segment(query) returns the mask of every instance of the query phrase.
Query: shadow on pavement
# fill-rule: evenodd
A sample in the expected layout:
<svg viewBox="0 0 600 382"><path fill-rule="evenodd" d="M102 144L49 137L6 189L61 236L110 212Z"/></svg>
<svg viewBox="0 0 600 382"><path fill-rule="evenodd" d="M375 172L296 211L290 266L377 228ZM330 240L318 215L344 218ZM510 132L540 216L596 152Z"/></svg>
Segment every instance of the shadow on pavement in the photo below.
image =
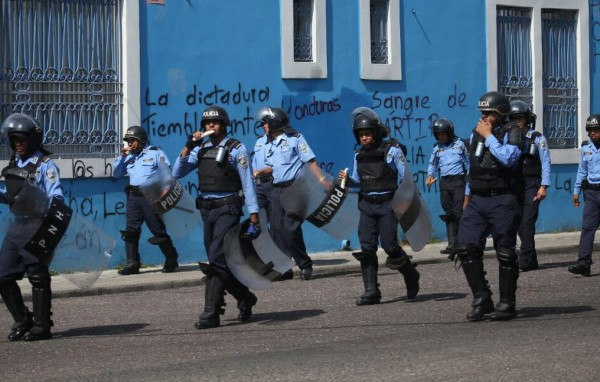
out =
<svg viewBox="0 0 600 382"><path fill-rule="evenodd" d="M555 315L570 314L581 313L596 310L590 306L564 306L562 307L526 307L518 309L518 318L529 318L545 316L550 315Z"/></svg>
<svg viewBox="0 0 600 382"><path fill-rule="evenodd" d="M117 335L130 334L141 330L150 325L146 323L138 323L136 324L110 325L102 326L95 326L75 328L60 332L53 332L53 338L63 338L85 336L102 336Z"/></svg>
<svg viewBox="0 0 600 382"><path fill-rule="evenodd" d="M260 325L273 325L284 324L293 321L301 320L306 318L319 316L325 313L325 311L320 309L316 309L312 310L297 310L282 312L272 312L253 314L252 317L252 321L257 323Z"/></svg>
<svg viewBox="0 0 600 382"><path fill-rule="evenodd" d="M381 304L385 304L399 302L407 302L411 303L418 302L431 301L429 300L438 301L447 301L463 299L467 297L467 293L435 293L431 294L421 294L417 295L414 299L408 300L405 296L391 300L386 301L382 301Z"/></svg>

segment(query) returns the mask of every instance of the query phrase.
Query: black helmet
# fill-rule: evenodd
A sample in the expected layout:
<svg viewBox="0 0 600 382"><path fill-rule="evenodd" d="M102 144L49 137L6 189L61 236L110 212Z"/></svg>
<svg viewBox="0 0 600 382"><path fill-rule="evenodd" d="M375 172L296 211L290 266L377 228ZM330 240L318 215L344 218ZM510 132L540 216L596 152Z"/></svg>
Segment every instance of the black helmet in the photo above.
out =
<svg viewBox="0 0 600 382"><path fill-rule="evenodd" d="M381 142L388 134L387 128L382 123L378 115L372 110L366 107L359 107L352 112L351 115L352 127L356 142L360 144L359 131L366 129L372 129L374 133L374 138L376 143Z"/></svg>
<svg viewBox="0 0 600 382"><path fill-rule="evenodd" d="M433 134L436 140L439 140L438 133L446 133L451 141L454 137L454 126L452 122L448 119L444 118L438 118L433 121L431 128L432 128Z"/></svg>
<svg viewBox="0 0 600 382"><path fill-rule="evenodd" d="M269 127L269 133L272 133L284 129L290 128L289 121L289 116L283 109L274 107L267 107L259 110L256 117L264 123L268 123Z"/></svg>
<svg viewBox="0 0 600 382"><path fill-rule="evenodd" d="M227 112L224 108L217 106L209 106L203 111L201 119L201 126L204 127L206 121L213 120L219 120L226 126L230 125L230 120Z"/></svg>
<svg viewBox="0 0 600 382"><path fill-rule="evenodd" d="M508 115L509 119L511 119L518 115L524 116L528 125L533 121L533 114L529 105L523 101L519 100L514 100L510 102L510 111Z"/></svg>
<svg viewBox="0 0 600 382"><path fill-rule="evenodd" d="M20 135L26 138L32 152L42 149L43 137L43 130L39 122L30 116L22 113L13 113L5 119L2 123L0 130L2 133L7 135L12 149L15 150L14 138Z"/></svg>
<svg viewBox="0 0 600 382"><path fill-rule="evenodd" d="M502 116L506 116L510 111L511 107L510 102L508 97L496 91L492 91L484 94L480 99L478 105L478 111L492 111L497 113Z"/></svg>
<svg viewBox="0 0 600 382"><path fill-rule="evenodd" d="M142 144L146 144L148 140L148 136L146 131L145 130L145 129L140 126L132 126L127 129L125 136L124 134L124 136L123 140L125 141L131 138L136 139Z"/></svg>
<svg viewBox="0 0 600 382"><path fill-rule="evenodd" d="M591 114L586 121L586 131L588 131L592 128L600 128L600 114Z"/></svg>

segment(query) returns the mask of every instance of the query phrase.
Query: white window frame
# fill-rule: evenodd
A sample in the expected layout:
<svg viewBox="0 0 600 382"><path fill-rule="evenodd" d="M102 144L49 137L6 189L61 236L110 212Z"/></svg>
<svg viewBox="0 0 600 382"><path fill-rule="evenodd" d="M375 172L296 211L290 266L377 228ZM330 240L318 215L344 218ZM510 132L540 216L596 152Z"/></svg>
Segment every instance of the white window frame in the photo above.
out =
<svg viewBox="0 0 600 382"><path fill-rule="evenodd" d="M139 0L123 0L122 19L122 70L123 96L121 133L123 134L129 126L141 124L141 99L140 66L140 44L139 21ZM111 168L114 158L74 158L70 159L53 159L60 170L61 179L86 178L104 178L112 176ZM8 160L0 160L0 169L8 165Z"/></svg>
<svg viewBox="0 0 600 382"><path fill-rule="evenodd" d="M294 59L294 25L293 0L281 0L281 17L282 55L282 78L314 79L327 78L328 74L327 65L327 31L326 0L313 0L312 40L313 54L313 62L296 62Z"/></svg>
<svg viewBox="0 0 600 382"><path fill-rule="evenodd" d="M361 79L370 80L402 80L401 44L400 25L400 9L399 0L389 0L388 21L388 64L373 64L371 61L371 43L370 0L359 0L360 40L360 61Z"/></svg>
<svg viewBox="0 0 600 382"><path fill-rule="evenodd" d="M542 132L544 124L543 115L543 81L542 46L542 22L541 15L542 9L561 9L578 11L577 34L577 62L578 116L579 125L578 146L586 139L584 124L590 112L590 86L589 81L590 77L589 58L589 5L587 0L488 0L486 11L488 44L487 48L488 64L488 82L489 90L497 89L497 26L496 19L498 6L530 8L532 12L531 35L533 74L533 107L538 119L536 129ZM571 149L551 149L552 164L569 164L578 163L580 155L579 147Z"/></svg>

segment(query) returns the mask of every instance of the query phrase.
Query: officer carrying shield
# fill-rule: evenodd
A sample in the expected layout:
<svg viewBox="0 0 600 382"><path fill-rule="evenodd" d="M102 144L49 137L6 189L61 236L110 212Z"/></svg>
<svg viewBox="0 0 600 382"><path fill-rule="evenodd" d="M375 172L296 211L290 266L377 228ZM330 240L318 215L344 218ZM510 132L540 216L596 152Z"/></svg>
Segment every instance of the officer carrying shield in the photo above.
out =
<svg viewBox="0 0 600 382"><path fill-rule="evenodd" d="M169 273L174 272L178 267L178 254L167 231L164 223L141 192L140 186L154 175L159 169L159 165L171 165L166 155L159 147L149 144L147 133L141 126L132 126L127 129L123 139L128 145L122 148L119 156L115 159L113 169L113 177L118 178L129 175L129 185L124 189L127 196L126 223L126 229L120 231L124 241L127 262L127 266L117 272L121 275L127 275L138 274L141 263L139 251L139 241L141 233L141 225L145 222L148 228L154 236L147 241L154 245L158 245L166 259L161 272Z"/></svg>
<svg viewBox="0 0 600 382"><path fill-rule="evenodd" d="M469 181L466 193L470 195L470 199L464 211L460 222L458 236L453 252L459 257L467 282L473 294L472 310L467 316L468 321L478 321L483 319L486 314L492 314L492 320L508 320L516 317L516 291L519 272L515 248L518 225L518 213L515 194L517 175L515 170L518 166L521 153L523 135L513 124L505 122L510 109L510 102L506 95L493 91L484 94L479 100L478 109L481 113L481 117L471 135L469 152L470 158ZM499 262L499 278L500 302L494 307L489 286L484 273L482 240L488 233L492 234L497 258Z"/></svg>
<svg viewBox="0 0 600 382"><path fill-rule="evenodd" d="M579 250L577 262L567 267L570 273L577 274L587 277L591 276L592 255L595 235L597 230L600 225L600 114L591 114L586 121L586 128L590 141L582 147L580 159L572 198L572 202L575 207L579 207L581 204L579 196L583 189L584 205L582 228L579 243Z"/></svg>
<svg viewBox="0 0 600 382"><path fill-rule="evenodd" d="M220 315L224 313L224 296L226 290L237 300L239 312L238 319L243 322L249 320L252 315L252 308L257 302L257 297L231 273L224 256L224 237L229 230L239 224L243 213L242 208L245 202L250 214L250 222L247 233L252 238L257 238L261 231L258 215L259 210L254 187L251 167L246 147L236 139L227 137L226 127L231 123L226 110L218 106L210 106L203 111L201 125L206 134L211 134L209 140L203 141L201 131L191 134L174 165L173 174L174 178L181 178L197 168L200 196L197 200L197 206L201 213L204 223L204 244L209 262L208 266L200 265L207 276L205 295L205 303L204 310L195 324L196 329L206 329L220 326Z"/></svg>
<svg viewBox="0 0 600 382"><path fill-rule="evenodd" d="M407 290L407 299L413 299L418 295L420 275L406 253L398 243L398 219L394 212L392 202L399 183L402 183L405 172L406 160L400 143L393 139L385 140L388 134L387 128L382 123L377 115L371 111L371 113L353 113L352 127L356 142L360 146L355 155L352 175L348 176L345 170L339 171L338 179L348 178L351 184L360 185L360 192L358 208L360 212L358 235L362 251L352 254L360 262L365 292L356 300L356 306L380 304L381 294L377 280L378 266L377 248L379 239L383 248L387 255L386 266L392 269L397 269L403 276Z"/></svg>
<svg viewBox="0 0 600 382"><path fill-rule="evenodd" d="M52 337L51 330L53 323L51 319L51 279L47 262L42 261L24 248L25 244L18 234L9 230L0 249L0 294L15 322L8 336L9 342L21 339L28 341L46 340ZM59 175L59 170L55 163L48 157L50 153L42 147L43 130L38 121L25 114L14 113L3 121L1 131L7 134L13 152L8 165L1 172L6 181L6 189L0 189L0 201L9 204L12 210L17 203L25 182L31 182L45 194L49 200L56 199L63 201L63 193ZM33 314L26 308L17 280L23 279L25 272L32 287L32 300ZM27 216L17 217L17 219L34 219ZM24 203L33 203L30 199Z"/></svg>
<svg viewBox="0 0 600 382"><path fill-rule="evenodd" d="M437 118L431 125L434 136L437 141L433 148L428 167L426 183L428 188L437 181L435 174L439 170L441 178L440 185L440 196L441 204L445 214L440 216L446 225L448 244L446 248L439 252L451 255L458 232L458 227L465 203L466 171L469 165L468 151L463 141L454 135L454 124L446 118Z"/></svg>
<svg viewBox="0 0 600 382"><path fill-rule="evenodd" d="M518 172L522 175L520 182L522 189L518 199L520 214L520 223L518 231L518 235L521 241L520 252L518 259L519 269L523 272L538 269L537 253L535 247L535 227L539 212L540 202L547 197L547 189L550 184L551 160L546 138L539 132L535 131L535 124L536 116L525 102L515 99L511 104L511 109L509 113L509 118L524 135L524 147L520 163L521 171Z"/></svg>
<svg viewBox="0 0 600 382"><path fill-rule="evenodd" d="M265 165L266 158L271 142L269 131L269 126L264 117L264 115L259 113L258 118L264 130L265 134L259 137L256 142L254 147L254 151L252 159L252 166L258 205L260 209L265 209L269 222L271 219L273 184L272 169ZM290 268L290 270L282 274L278 281L293 279L293 272Z"/></svg>
<svg viewBox="0 0 600 382"><path fill-rule="evenodd" d="M271 218L271 231L274 241L281 250L292 257L301 271L300 278L304 280L311 280L313 273L312 260L307 253L302 230L302 225L304 218L289 212L281 202L281 198L286 192L286 188L292 185L304 165L316 166L315 156L305 139L303 135L291 129L287 113L282 108L268 107L263 114L262 123L268 125L271 142L268 148L265 161L265 168L258 174L263 175L272 174L274 187L272 195ZM284 277L290 277L288 272Z"/></svg>

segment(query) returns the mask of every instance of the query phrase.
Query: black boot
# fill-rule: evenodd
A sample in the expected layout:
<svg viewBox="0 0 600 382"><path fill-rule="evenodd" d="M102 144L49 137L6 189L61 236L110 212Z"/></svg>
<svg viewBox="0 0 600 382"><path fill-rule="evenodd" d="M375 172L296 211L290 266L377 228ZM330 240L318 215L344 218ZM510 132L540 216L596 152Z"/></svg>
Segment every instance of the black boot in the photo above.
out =
<svg viewBox="0 0 600 382"><path fill-rule="evenodd" d="M207 275L205 294L205 304L203 313L200 315L199 320L194 325L196 329L205 329L219 327L220 325L220 315L224 314L224 284L222 279L217 273Z"/></svg>
<svg viewBox="0 0 600 382"><path fill-rule="evenodd" d="M37 275L33 277L39 278L39 282L32 282L32 295L33 317L33 327L27 332L23 338L24 341L35 341L44 340L52 338L51 329L53 322L51 319L51 299L50 276L45 277ZM29 281L33 281L31 277Z"/></svg>
<svg viewBox="0 0 600 382"><path fill-rule="evenodd" d="M467 320L472 321L479 321L483 319L485 315L494 312L494 305L491 296L492 294L486 279L482 259L469 257L465 258L461 258L461 264L468 284L473 294L473 300L471 305L473 308L471 312L467 314Z"/></svg>
<svg viewBox="0 0 600 382"><path fill-rule="evenodd" d="M352 254L356 259L360 261L361 269L365 292L356 300L356 306L379 304L381 299L381 294L377 280L378 272L378 260L377 255L371 252L358 252Z"/></svg>
<svg viewBox="0 0 600 382"><path fill-rule="evenodd" d="M162 269L162 273L170 273L175 271L179 267L178 260L178 255L177 251L173 245L172 241L170 237L166 237L166 239L158 244L161 251L165 257L165 262Z"/></svg>
<svg viewBox="0 0 600 382"><path fill-rule="evenodd" d="M32 315L24 304L22 294L20 288L15 280L4 280L0 282L0 294L7 308L15 321L8 336L8 341L15 341L19 340L30 330L33 325Z"/></svg>
<svg viewBox="0 0 600 382"><path fill-rule="evenodd" d="M118 274L123 275L129 275L138 274L140 266L139 241L140 234L130 231L125 231L121 230L122 238L125 242L125 249L127 264L124 268L118 271Z"/></svg>
<svg viewBox="0 0 600 382"><path fill-rule="evenodd" d="M250 291L248 287L244 285L231 274L229 274L225 279L225 290L231 294L237 301L237 306L239 311L238 320L242 322L248 321L252 316L252 309L259 299Z"/></svg>
<svg viewBox="0 0 600 382"><path fill-rule="evenodd" d="M449 220L447 221L446 222L446 227L448 244L446 248L445 249L440 251L440 253L449 255L449 259L454 260L454 257L451 258L452 254L452 250L457 236L458 227L457 223L453 220Z"/></svg>
<svg viewBox="0 0 600 382"><path fill-rule="evenodd" d="M495 310L491 315L491 320L509 320L516 317L516 297L517 281L519 274L516 264L511 266L503 265L499 265L499 282L500 300L498 304L496 304Z"/></svg>
<svg viewBox="0 0 600 382"><path fill-rule="evenodd" d="M579 274L585 277L590 277L591 273L590 266L585 264L581 262L578 262L568 267L568 271L571 273L575 274Z"/></svg>
<svg viewBox="0 0 600 382"><path fill-rule="evenodd" d="M413 264L407 254L402 250L403 254L399 257L388 257L386 261L386 266L391 269L397 269L403 276L405 282L407 293L407 299L414 299L417 295L419 291L420 287L419 283L420 277L420 273L416 269L416 264Z"/></svg>

